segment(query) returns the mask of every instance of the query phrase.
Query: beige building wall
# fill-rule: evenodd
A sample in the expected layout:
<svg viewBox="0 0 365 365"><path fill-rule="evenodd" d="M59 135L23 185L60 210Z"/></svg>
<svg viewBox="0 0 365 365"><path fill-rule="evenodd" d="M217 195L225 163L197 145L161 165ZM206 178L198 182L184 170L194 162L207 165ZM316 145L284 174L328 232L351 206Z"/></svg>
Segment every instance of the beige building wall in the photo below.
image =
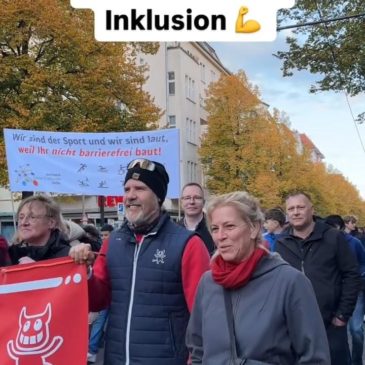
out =
<svg viewBox="0 0 365 365"><path fill-rule="evenodd" d="M159 124L160 128L178 128L180 132L180 165L175 167L180 169L180 188L186 183L193 181L205 185L198 154L201 137L206 129L207 114L204 108L204 100L206 96L206 90L210 83L219 79L220 75L230 72L223 66L211 46L204 42L161 42L158 52L154 55L148 55L142 54L138 55L136 61L138 65L149 65L149 71L145 74L148 78L144 88L153 97L155 104L159 106L163 112ZM62 209L66 217L79 221L84 211L88 214L90 222L96 221L100 215L96 197L79 197L61 202ZM6 224L13 225L12 214L13 210L10 192L5 189L0 189L0 227L1 231L7 230ZM173 201L167 200L164 206L175 214L179 213L179 208L177 199ZM116 218L116 208L105 208L105 218ZM15 200L14 207L15 212L18 204Z"/></svg>
<svg viewBox="0 0 365 365"><path fill-rule="evenodd" d="M228 70L223 66L211 46L204 42L161 42L159 52L153 56L141 55L137 62L146 62L149 66L149 78L144 88L155 98L156 104L165 112L160 121L160 128L178 128L180 132L180 167L180 189L185 183L193 181L204 185L204 180L198 153L201 137L206 129L207 113L204 107L204 101L206 97L206 91L210 83L218 80L222 74L229 74ZM167 208L173 210L178 209L177 202L167 202Z"/></svg>

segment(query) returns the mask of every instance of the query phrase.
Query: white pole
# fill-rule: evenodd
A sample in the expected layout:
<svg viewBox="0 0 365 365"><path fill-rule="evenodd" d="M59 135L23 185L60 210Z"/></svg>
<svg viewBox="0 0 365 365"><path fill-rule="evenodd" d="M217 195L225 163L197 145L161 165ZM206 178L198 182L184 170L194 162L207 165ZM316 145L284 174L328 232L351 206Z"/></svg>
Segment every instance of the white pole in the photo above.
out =
<svg viewBox="0 0 365 365"><path fill-rule="evenodd" d="M11 191L10 193L12 208L13 221L14 227L14 231L16 231L16 219L15 212L14 203L13 194Z"/></svg>

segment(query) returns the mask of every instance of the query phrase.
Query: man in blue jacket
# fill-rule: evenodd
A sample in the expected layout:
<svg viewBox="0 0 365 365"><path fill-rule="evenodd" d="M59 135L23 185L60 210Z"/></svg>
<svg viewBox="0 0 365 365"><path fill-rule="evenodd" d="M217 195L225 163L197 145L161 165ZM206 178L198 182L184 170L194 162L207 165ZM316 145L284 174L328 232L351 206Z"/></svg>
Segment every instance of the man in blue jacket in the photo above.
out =
<svg viewBox="0 0 365 365"><path fill-rule="evenodd" d="M277 252L291 265L304 273L311 280L326 329L331 355L331 365L344 365L349 364L350 355L347 334L347 322L352 315L360 288L361 282L356 259L343 234L322 221L313 219L314 209L310 196L306 193L299 191L289 195L286 200L286 211L290 225L284 236L277 240Z"/></svg>
<svg viewBox="0 0 365 365"><path fill-rule="evenodd" d="M286 220L284 212L279 208L273 208L265 212L265 217L264 228L266 229L266 233L263 234L263 238L269 243L269 247L270 251L275 252L276 250L276 241L282 234Z"/></svg>

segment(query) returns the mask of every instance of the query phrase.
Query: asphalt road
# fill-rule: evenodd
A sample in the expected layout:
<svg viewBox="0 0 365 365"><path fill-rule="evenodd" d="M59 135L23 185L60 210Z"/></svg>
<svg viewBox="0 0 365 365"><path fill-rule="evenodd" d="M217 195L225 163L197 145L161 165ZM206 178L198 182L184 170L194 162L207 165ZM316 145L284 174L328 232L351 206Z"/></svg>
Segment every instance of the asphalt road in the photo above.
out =
<svg viewBox="0 0 365 365"><path fill-rule="evenodd" d="M104 349L100 349L97 355L97 359L96 363L93 364L97 365L103 365L103 359L104 353Z"/></svg>
<svg viewBox="0 0 365 365"><path fill-rule="evenodd" d="M103 360L104 354L104 349L100 349L100 350L96 359L96 363L93 364L97 365L102 365L104 364ZM363 364L365 364L365 355L364 353L362 360L363 362ZM365 350L364 352L365 353Z"/></svg>

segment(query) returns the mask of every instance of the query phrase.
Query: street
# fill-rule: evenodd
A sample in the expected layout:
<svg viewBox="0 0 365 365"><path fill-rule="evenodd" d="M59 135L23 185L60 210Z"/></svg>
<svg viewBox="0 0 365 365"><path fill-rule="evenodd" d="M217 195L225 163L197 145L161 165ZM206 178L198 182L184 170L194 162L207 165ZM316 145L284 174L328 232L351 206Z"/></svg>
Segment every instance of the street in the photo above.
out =
<svg viewBox="0 0 365 365"><path fill-rule="evenodd" d="M99 353L98 354L96 363L93 364L97 365L103 365L103 359L104 353L104 349L100 349ZM364 360L365 362L365 353L363 356L363 363L365 363ZM351 347L351 342L350 345Z"/></svg>
<svg viewBox="0 0 365 365"><path fill-rule="evenodd" d="M97 360L95 364L96 365L103 365L103 359L104 353L104 349L100 349L98 353Z"/></svg>
<svg viewBox="0 0 365 365"><path fill-rule="evenodd" d="M97 355L97 359L95 363L93 363L87 362L88 365L103 365L104 350L105 349L101 348L98 353Z"/></svg>

